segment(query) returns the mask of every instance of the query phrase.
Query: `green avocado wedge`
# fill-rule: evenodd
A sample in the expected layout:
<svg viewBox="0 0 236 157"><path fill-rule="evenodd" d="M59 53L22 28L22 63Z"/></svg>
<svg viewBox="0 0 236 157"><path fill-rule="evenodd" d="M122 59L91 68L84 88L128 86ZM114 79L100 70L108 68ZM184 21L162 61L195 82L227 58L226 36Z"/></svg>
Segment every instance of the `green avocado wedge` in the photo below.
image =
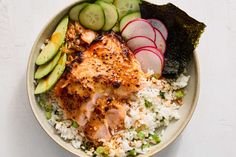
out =
<svg viewBox="0 0 236 157"><path fill-rule="evenodd" d="M61 57L59 61L58 62L58 63L51 73L44 79L39 80L39 82L35 90L34 94L40 94L45 92L52 88L56 83L60 77L63 73L65 69L66 65L67 55L64 53Z"/></svg>
<svg viewBox="0 0 236 157"><path fill-rule="evenodd" d="M59 59L60 59L61 53L63 52L59 51L55 57L49 62L43 65L39 66L36 72L35 73L35 79L40 79L42 78L51 72L57 64Z"/></svg>
<svg viewBox="0 0 236 157"><path fill-rule="evenodd" d="M59 24L56 29L54 33L53 33L49 42L42 51L39 55L36 60L36 64L38 65L42 65L50 61L57 53L59 49L63 43L64 42L67 29L68 25L69 19L68 17L65 17Z"/></svg>

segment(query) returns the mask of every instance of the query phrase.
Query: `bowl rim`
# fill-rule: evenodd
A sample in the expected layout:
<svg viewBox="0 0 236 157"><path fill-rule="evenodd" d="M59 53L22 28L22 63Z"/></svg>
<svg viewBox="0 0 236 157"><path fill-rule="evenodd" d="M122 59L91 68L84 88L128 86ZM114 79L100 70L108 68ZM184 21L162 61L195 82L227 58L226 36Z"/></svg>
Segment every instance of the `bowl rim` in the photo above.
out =
<svg viewBox="0 0 236 157"><path fill-rule="evenodd" d="M40 125L40 126L46 133L54 142L65 150L77 156L81 156L74 151L70 149L68 149L55 138L51 135L51 133L47 129L43 127L43 124L41 120L40 122L40 117L36 113L36 111L33 106L38 104L34 104L33 99L34 99L31 95L31 90L30 78L32 77L30 74L30 67L32 66L33 54L35 53L34 51L39 40L43 33L53 20L58 16L64 11L70 8L76 4L85 1L83 0L78 0L78 1L70 3L61 9L60 8L58 12L48 20L46 24L44 24L41 28L39 33L34 41L33 45L31 49L30 54L28 58L27 68L26 77L26 84L28 101L31 109L34 114L34 116L37 121ZM152 156L165 149L171 144L179 137L186 127L190 121L196 108L199 96L200 90L200 67L198 55L194 50L193 56L193 60L195 65L196 71L196 82L195 97L193 101L191 109L189 113L184 121L173 136L164 144L160 147L159 148L144 155L140 155L145 157L150 156Z"/></svg>
<svg viewBox="0 0 236 157"><path fill-rule="evenodd" d="M171 144L178 139L178 138L182 133L185 129L192 118L193 116L193 114L197 106L198 101L199 97L200 89L200 66L198 54L197 54L195 50L193 53L193 59L195 63L196 71L196 90L195 97L193 102L192 107L184 122L182 124L178 129L174 135L170 138L170 140L165 143L161 148L156 151L151 152L149 155L152 156L165 149Z"/></svg>

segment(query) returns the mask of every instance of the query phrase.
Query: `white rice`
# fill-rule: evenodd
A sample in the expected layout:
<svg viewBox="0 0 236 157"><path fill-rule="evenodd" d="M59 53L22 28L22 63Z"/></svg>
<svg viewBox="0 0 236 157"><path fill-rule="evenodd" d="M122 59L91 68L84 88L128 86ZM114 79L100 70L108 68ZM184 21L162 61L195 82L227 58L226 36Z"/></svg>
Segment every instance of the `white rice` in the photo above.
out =
<svg viewBox="0 0 236 157"><path fill-rule="evenodd" d="M61 137L65 140L71 140L75 139L76 136L78 132L76 128L72 127L71 128L71 124L72 124L70 120L64 120L66 121L56 122L55 129L56 129L58 134L60 134Z"/></svg>
<svg viewBox="0 0 236 157"><path fill-rule="evenodd" d="M158 80L154 78L150 79L144 79L143 82L146 86L142 89L136 94L136 99L133 101L130 100L129 105L130 107L128 111L124 121L126 129L118 132L113 132L112 138L109 142L103 141L103 146L109 150L109 156L112 157L117 156L121 157L126 156L126 153L131 150L135 150L136 152L141 154L145 154L150 148L142 148L142 146L146 144L150 141L149 136L157 133L161 137L164 131L164 128L168 126L172 120L177 120L181 117L178 112L180 105L176 103L174 95L176 90L181 89L187 86L190 76L179 75L181 76L174 82L168 83L165 79ZM83 133L79 133L77 129L71 126L72 122L68 120L57 120L60 119L57 115L53 114L51 119L47 121L55 128L57 133L65 140L70 141L73 146L77 149L86 149L83 145L85 139ZM138 129L144 127L146 128L142 130L146 138L141 141L138 137ZM89 150L84 150L90 157L96 152L93 147ZM145 106L145 100L152 104L149 108ZM54 104L54 110L61 110ZM164 100L159 92L164 92ZM149 71L149 75L151 75L153 71ZM97 156L101 156L98 153Z"/></svg>

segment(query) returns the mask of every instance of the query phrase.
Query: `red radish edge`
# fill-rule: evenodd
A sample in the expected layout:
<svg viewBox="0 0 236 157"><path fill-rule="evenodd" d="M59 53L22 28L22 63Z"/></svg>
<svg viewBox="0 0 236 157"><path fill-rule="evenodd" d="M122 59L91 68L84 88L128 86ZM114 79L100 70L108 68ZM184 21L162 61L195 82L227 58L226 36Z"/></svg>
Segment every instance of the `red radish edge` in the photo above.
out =
<svg viewBox="0 0 236 157"><path fill-rule="evenodd" d="M154 28L154 32L155 30L158 31L161 36L161 38L162 38L165 45L165 49L163 51L163 55L166 51L166 41L162 34L158 29ZM157 37L156 31L155 33L155 37L156 37ZM155 39L155 43L156 42L156 38ZM157 43L156 46L158 47Z"/></svg>
<svg viewBox="0 0 236 157"><path fill-rule="evenodd" d="M161 73L160 73L161 75L164 67L164 62L163 57L159 55L159 54L147 49L142 49L141 51L141 49L134 54L137 54L144 50L144 51L148 51L154 54L159 57L160 61L161 59L161 65L162 63L161 68Z"/></svg>
<svg viewBox="0 0 236 157"><path fill-rule="evenodd" d="M161 33L164 39L167 40L168 36L168 31L165 25L162 21L157 19L151 18L152 19L147 19L148 21L151 20L156 21L160 23L164 26L163 28L165 29L166 33L166 38L161 31L157 28L153 26L154 28L158 29ZM151 22L150 21L150 23L151 23Z"/></svg>
<svg viewBox="0 0 236 157"><path fill-rule="evenodd" d="M133 54L136 54L143 50L149 51L153 53L154 53L159 56L163 64L164 64L164 58L161 52L157 49L156 50L160 53L158 53L146 48L141 48L143 49L140 49Z"/></svg>
<svg viewBox="0 0 236 157"><path fill-rule="evenodd" d="M162 71L164 67L164 58L161 54L160 56L161 52L160 53L160 54L157 53L151 50L143 48L144 49L140 49L134 53L136 54L143 50L148 51L155 54L160 58L162 65ZM158 48L157 51L159 51Z"/></svg>
<svg viewBox="0 0 236 157"><path fill-rule="evenodd" d="M139 51L144 50L148 50L152 51L157 54L158 54L161 59L163 63L163 68L164 66L164 54L162 54L162 53L158 48L151 46L143 46L145 47L140 47L140 48L135 50L134 53L135 54Z"/></svg>
<svg viewBox="0 0 236 157"><path fill-rule="evenodd" d="M155 35L154 38L155 41L156 37L155 29L151 24L150 22L144 19L140 18L136 18L136 19L130 21L125 25L121 31L121 35L123 32L127 27L130 23L137 21L141 21L145 22L150 25L153 29Z"/></svg>
<svg viewBox="0 0 236 157"><path fill-rule="evenodd" d="M160 30L154 27L154 30L158 31L164 40L166 41L163 35Z"/></svg>
<svg viewBox="0 0 236 157"><path fill-rule="evenodd" d="M153 42L154 44L155 45L156 45L154 41L150 38L145 36L136 36L132 37L126 41L128 42L133 39L138 37L142 37L147 39Z"/></svg>
<svg viewBox="0 0 236 157"><path fill-rule="evenodd" d="M160 54L160 55L164 56L163 55L162 53L161 50L156 47L152 46L142 46L144 47L140 47L134 50L134 54L136 54L136 52L142 50L143 49L156 49ZM153 50L151 50L151 51L152 51Z"/></svg>
<svg viewBox="0 0 236 157"><path fill-rule="evenodd" d="M130 37L132 38L128 39L126 43L128 44L128 42L136 38L145 38L152 42L154 46L151 46L150 47L153 47L155 46L157 48L155 41L154 42L151 38L144 36L133 36L135 37ZM134 51L135 51L140 48L143 47L149 47L150 46L146 46L142 46L133 50Z"/></svg>

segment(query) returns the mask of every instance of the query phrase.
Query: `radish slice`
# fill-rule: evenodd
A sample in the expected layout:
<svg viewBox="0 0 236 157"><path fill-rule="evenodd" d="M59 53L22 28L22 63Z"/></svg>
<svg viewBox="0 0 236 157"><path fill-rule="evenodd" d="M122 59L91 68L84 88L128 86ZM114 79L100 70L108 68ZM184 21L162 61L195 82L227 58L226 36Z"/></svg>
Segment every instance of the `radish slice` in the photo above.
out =
<svg viewBox="0 0 236 157"><path fill-rule="evenodd" d="M166 27L160 20L154 19L148 19L148 20L154 28L155 28L160 31L163 36L166 41L168 36L168 31Z"/></svg>
<svg viewBox="0 0 236 157"><path fill-rule="evenodd" d="M143 50L145 50L154 51L152 52L157 53L160 57L163 63L164 63L164 57L161 51L161 49L160 51L157 47L153 46L143 46L145 47L141 47L135 50L134 53L135 54L140 51Z"/></svg>
<svg viewBox="0 0 236 157"><path fill-rule="evenodd" d="M155 47L156 47L156 46L155 42L151 39L145 36L136 36L131 38L127 41L127 43L128 47L133 51L134 51L139 48L142 47L150 46Z"/></svg>
<svg viewBox="0 0 236 157"><path fill-rule="evenodd" d="M148 50L141 50L139 51L135 54L135 56L140 63L143 71L146 72L147 72L149 68L150 69L154 71L154 73L159 75L160 77L162 72L163 63L159 55L152 51Z"/></svg>
<svg viewBox="0 0 236 157"><path fill-rule="evenodd" d="M143 50L152 51L152 52L157 54L160 58L162 63L162 66L164 66L164 57L161 51L156 48L156 47L151 46L147 46L145 47L141 47L135 51L134 50L134 54L137 54L138 52ZM163 67L162 68L163 70Z"/></svg>
<svg viewBox="0 0 236 157"><path fill-rule="evenodd" d="M164 54L166 50L166 45L165 40L160 32L160 30L159 32L156 28L155 30L154 28L156 36L155 41L156 45L159 50L162 50L160 51Z"/></svg>
<svg viewBox="0 0 236 157"><path fill-rule="evenodd" d="M133 20L127 23L123 29L122 29L121 33L122 37L123 37L127 40L133 37L138 36L144 36L149 38L153 40L154 42L156 38L156 37L154 28L152 26L147 20L141 19L138 18L138 19Z"/></svg>

